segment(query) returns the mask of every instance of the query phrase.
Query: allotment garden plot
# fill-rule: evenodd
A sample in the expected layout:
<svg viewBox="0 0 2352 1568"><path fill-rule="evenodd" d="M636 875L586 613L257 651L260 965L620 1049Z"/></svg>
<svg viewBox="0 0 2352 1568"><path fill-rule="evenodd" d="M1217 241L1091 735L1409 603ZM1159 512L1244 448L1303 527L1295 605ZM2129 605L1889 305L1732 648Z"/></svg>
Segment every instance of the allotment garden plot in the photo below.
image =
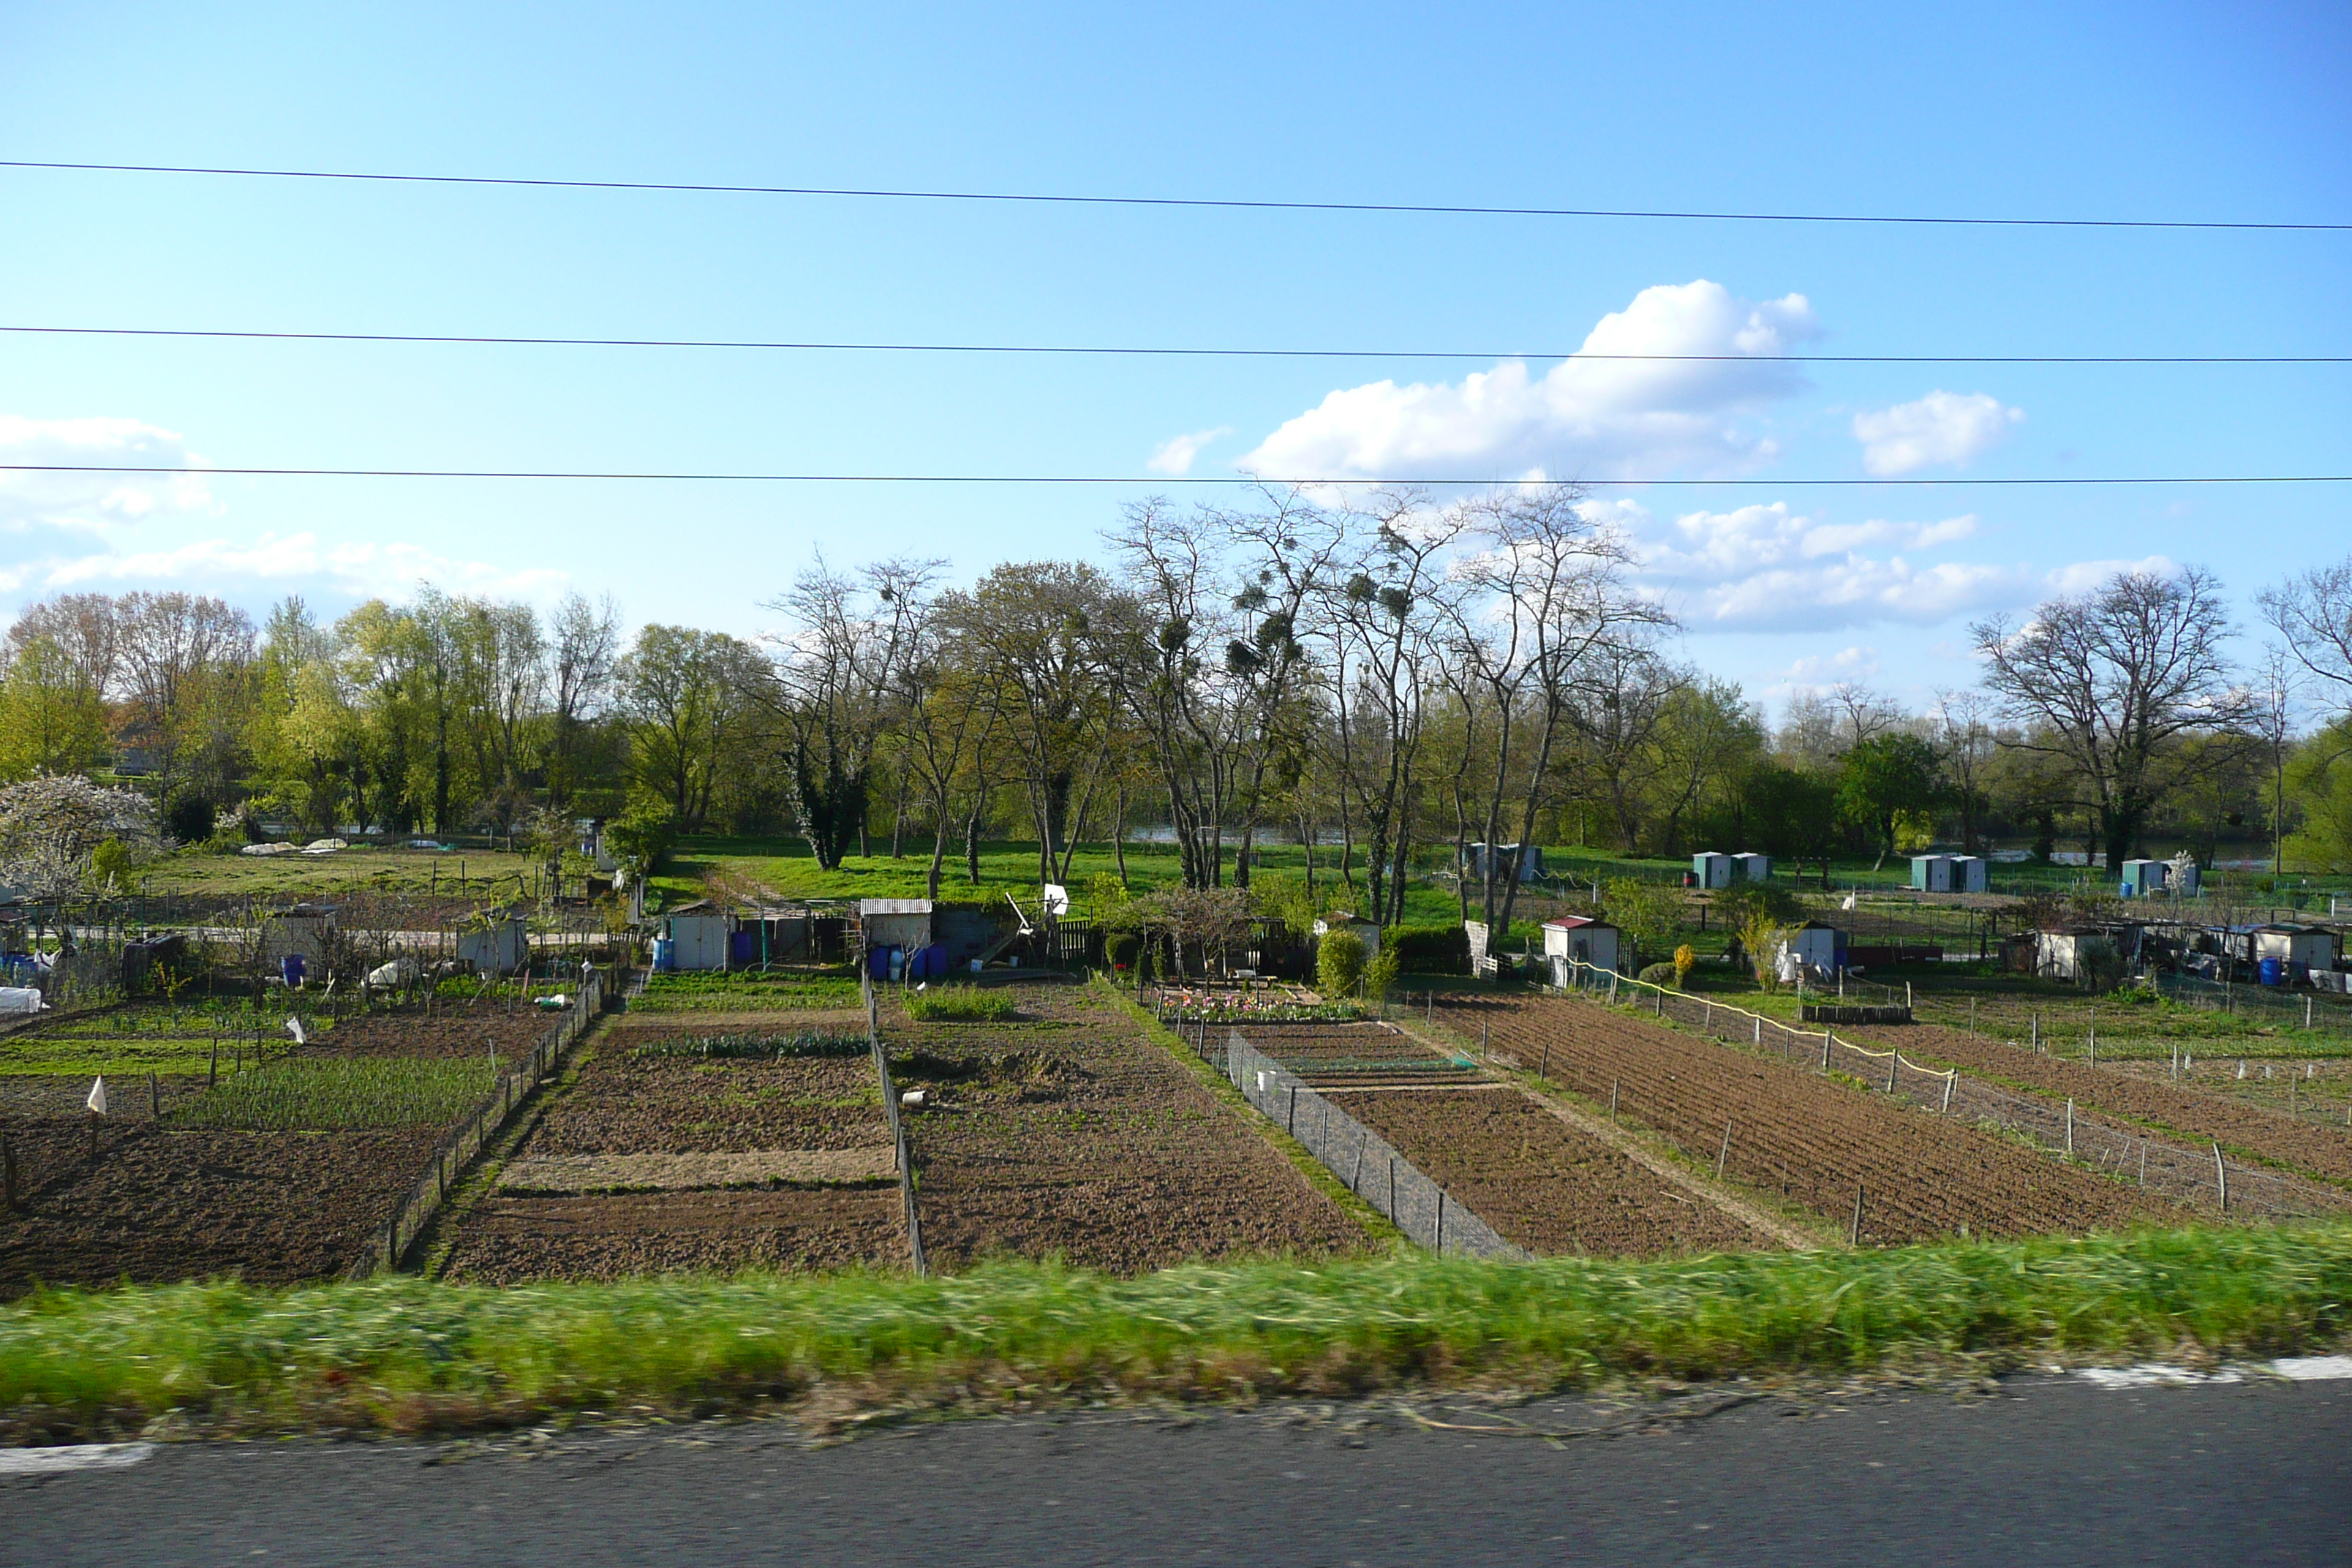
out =
<svg viewBox="0 0 2352 1568"><path fill-rule="evenodd" d="M1390 1024L1260 1026L1242 1030L1244 1038L1379 1136L1507 1241L1538 1254L1645 1256L1772 1246L1771 1238L1583 1131L1510 1084L1482 1072L1472 1058L1427 1045ZM1362 1173L1340 1171L1352 1183Z"/></svg>
<svg viewBox="0 0 2352 1568"><path fill-rule="evenodd" d="M550 1030L545 1017L457 1005L428 1019L395 1015L337 1018L304 1016L305 1044L283 1028L289 1008L154 1004L39 1023L0 1040L0 1121L16 1172L16 1206L0 1215L0 1294L45 1284L156 1283L230 1274L269 1284L332 1278L360 1263L446 1133L491 1091L494 1054L519 1055ZM107 1078L108 1115L95 1122L83 1107L95 1076Z"/></svg>
<svg viewBox="0 0 2352 1568"><path fill-rule="evenodd" d="M1131 1273L1198 1258L1288 1251L1318 1256L1367 1247L1365 1232L1177 1058L1145 1037L1141 1024L1099 988L1039 983L1009 988L1016 1009L1012 1019L975 1023L913 1022L894 1001L885 1002L884 1035L898 1087L921 1093L924 1104L907 1112L926 1252L933 1268L954 1270L992 1257L1062 1257L1072 1263Z"/></svg>
<svg viewBox="0 0 2352 1568"><path fill-rule="evenodd" d="M782 1008L746 1021L710 1011L631 1011L586 1047L478 1201L450 1222L445 1278L499 1284L543 1279L608 1279L673 1271L906 1266L909 1260L895 1148L859 1011L855 1029L814 1024L814 1012Z"/></svg>
<svg viewBox="0 0 2352 1568"><path fill-rule="evenodd" d="M2065 1164L2012 1142L1840 1084L1800 1067L1761 1058L1577 999L1459 999L1437 1008L1437 1021L1471 1038L1489 1033L1495 1049L1601 1106L1614 1100L1622 1115L1675 1142L1691 1158L1713 1163L1720 1152L1727 1177L1846 1225L1860 1196L1864 1243L1912 1241L1962 1233L1986 1237L2091 1231L2180 1220L2183 1212L2128 1184Z"/></svg>

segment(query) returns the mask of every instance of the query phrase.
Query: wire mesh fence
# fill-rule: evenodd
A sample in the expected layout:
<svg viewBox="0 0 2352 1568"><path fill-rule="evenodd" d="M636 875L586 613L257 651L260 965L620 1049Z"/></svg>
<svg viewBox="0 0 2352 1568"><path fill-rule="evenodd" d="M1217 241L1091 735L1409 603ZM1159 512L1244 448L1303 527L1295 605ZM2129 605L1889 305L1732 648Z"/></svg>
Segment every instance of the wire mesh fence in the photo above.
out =
<svg viewBox="0 0 2352 1568"><path fill-rule="evenodd" d="M1222 1070L1259 1110L1280 1124L1354 1193L1392 1222L1409 1239L1433 1251L1483 1258L1526 1258L1531 1255L1502 1238L1476 1215L1376 1134L1246 1041L1238 1030L1217 1032L1202 1026L1186 1032L1186 1043Z"/></svg>
<svg viewBox="0 0 2352 1568"><path fill-rule="evenodd" d="M1555 987L1595 1001L1634 1007L1716 1038L1746 1044L1821 1074L1838 1074L1872 1090L1999 1132L2023 1136L2044 1150L2193 1209L2275 1218L2314 1217L2352 1213L2352 1196L2327 1186L2228 1159L2216 1144L2203 1152L2132 1132L2076 1110L2074 1104L2012 1091L1957 1071L1923 1066L1894 1049L1874 1050L1837 1037L1835 1031L1796 1028L1734 1005L1651 985L1570 959L1553 961Z"/></svg>
<svg viewBox="0 0 2352 1568"><path fill-rule="evenodd" d="M908 1235L912 1268L919 1277L928 1272L913 1178L908 1136L902 1119L899 1100L892 1079L879 1033L878 1002L868 968L860 965L861 991L866 1016L869 1047L877 1077L887 1121L893 1141L904 1222Z"/></svg>
<svg viewBox="0 0 2352 1568"><path fill-rule="evenodd" d="M2263 1018L2265 1022L2315 1030L2336 1031L2352 1037L2352 1003L2308 991L2297 993L2285 988L2248 984L2157 970L2150 977L2158 994L2169 1001L2184 1003L2209 1011Z"/></svg>
<svg viewBox="0 0 2352 1568"><path fill-rule="evenodd" d="M498 1079L490 1094L436 1145L426 1171L396 1206L371 1250L352 1268L351 1278L359 1279L398 1267L476 1157L496 1138L516 1109L560 1063L567 1048L592 1022L602 1008L603 984L598 975L583 975L569 1006L537 1047Z"/></svg>

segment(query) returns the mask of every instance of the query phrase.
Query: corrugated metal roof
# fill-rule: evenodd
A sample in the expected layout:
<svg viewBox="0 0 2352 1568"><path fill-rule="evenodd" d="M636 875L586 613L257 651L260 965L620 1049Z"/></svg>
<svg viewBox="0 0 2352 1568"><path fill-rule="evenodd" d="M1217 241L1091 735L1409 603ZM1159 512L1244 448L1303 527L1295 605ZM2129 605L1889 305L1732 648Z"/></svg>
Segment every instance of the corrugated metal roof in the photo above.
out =
<svg viewBox="0 0 2352 1568"><path fill-rule="evenodd" d="M932 901L927 899L864 899L859 901L860 916L893 916L927 915L933 912Z"/></svg>

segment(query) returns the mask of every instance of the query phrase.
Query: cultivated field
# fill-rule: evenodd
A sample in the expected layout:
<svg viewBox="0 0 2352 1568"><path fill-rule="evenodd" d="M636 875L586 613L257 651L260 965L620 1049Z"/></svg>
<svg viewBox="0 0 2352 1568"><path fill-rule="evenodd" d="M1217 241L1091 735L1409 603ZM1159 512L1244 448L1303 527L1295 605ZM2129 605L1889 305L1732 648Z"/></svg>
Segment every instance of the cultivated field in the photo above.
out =
<svg viewBox="0 0 2352 1568"><path fill-rule="evenodd" d="M1615 1101L1622 1114L1672 1140L1693 1158L1714 1162L1729 1130L1726 1175L1842 1223L1850 1221L1858 1190L1863 1195L1862 1241L1905 1242L1956 1234L1992 1237L2082 1231L2180 1220L2182 1212L2125 1185L2069 1166L2019 1145L1784 1066L1570 998L1456 1000L1438 1007L1438 1021L1470 1038L1491 1027L1493 1047L1601 1105Z"/></svg>
<svg viewBox="0 0 2352 1568"><path fill-rule="evenodd" d="M433 1019L397 1015L306 1020L307 1045L283 1031L283 1011L153 1004L38 1024L0 1040L0 1117L18 1173L18 1205L0 1216L0 1293L15 1295L35 1284L164 1282L228 1274L275 1284L334 1277L362 1258L448 1128L466 1117L492 1088L491 1052L518 1057L549 1032L546 1017L494 1007L443 1006ZM97 1073L107 1075L110 1113L98 1126L95 1154L84 1100Z"/></svg>
<svg viewBox="0 0 2352 1568"><path fill-rule="evenodd" d="M896 1156L861 1024L856 1034L811 1032L791 1024L747 1031L716 1030L699 1015L630 1014L588 1043L499 1173L496 1188L451 1221L445 1278L497 1284L547 1279L602 1279L679 1271L906 1266L910 1257L897 1183Z"/></svg>
<svg viewBox="0 0 2352 1568"><path fill-rule="evenodd" d="M1771 1245L1769 1239L1685 1193L1554 1115L1509 1083L1479 1089L1323 1090L1335 1105L1370 1128L1509 1242L1536 1253L1640 1257L1742 1249Z"/></svg>
<svg viewBox="0 0 2352 1568"><path fill-rule="evenodd" d="M2277 1079L2279 1107L2275 1110L2238 1101L2203 1087L2196 1075L2179 1085L2114 1066L2063 1059L1942 1026L1839 1027L1839 1037L1902 1048L1906 1056L1960 1068L1971 1074L2056 1099L2073 1099L2081 1108L2171 1131L2194 1143L2210 1140L2247 1157L2344 1183L2352 1183L2352 1130L2343 1125L2340 1108L2329 1121L2284 1114L2285 1081ZM2201 1081L2217 1087L2237 1065L2234 1057L2224 1063L2200 1062ZM2306 1064L2293 1061L2285 1070L2300 1074Z"/></svg>
<svg viewBox="0 0 2352 1568"><path fill-rule="evenodd" d="M1009 1024L911 1023L893 1005L884 1019L893 1073L902 1089L922 1089L929 1103L907 1113L925 1245L932 1267L951 1271L992 1257L1060 1257L1074 1264L1131 1273L1194 1258L1286 1251L1321 1256L1367 1247L1363 1231L1176 1059L1144 1036L1141 1026L1097 989L1076 984L1024 984L1013 989L1019 1015Z"/></svg>

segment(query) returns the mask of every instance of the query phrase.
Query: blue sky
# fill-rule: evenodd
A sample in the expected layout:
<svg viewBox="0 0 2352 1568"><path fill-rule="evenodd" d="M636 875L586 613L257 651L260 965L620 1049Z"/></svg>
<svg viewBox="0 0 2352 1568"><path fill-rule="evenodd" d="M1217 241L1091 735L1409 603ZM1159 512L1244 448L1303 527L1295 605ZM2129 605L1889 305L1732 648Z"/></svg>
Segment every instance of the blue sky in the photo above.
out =
<svg viewBox="0 0 2352 1568"><path fill-rule="evenodd" d="M613 179L1603 207L2352 221L2352 17L2340 5L1812 6L559 7L166 6L0 5L0 157ZM0 323L289 330L1557 352L1580 346L1911 353L2352 353L2352 235L1984 229L1105 208L362 184L0 169ZM1744 366L1662 373L1527 361L1108 360L0 338L0 447L16 461L197 458L219 465L1130 474L1313 464L1323 473L1758 479L2352 472L2352 367ZM199 587L253 607L298 591L329 612L416 583L543 600L571 588L615 595L627 616L749 631L814 549L844 563L906 550L950 556L964 576L1003 559L1089 552L1132 489L239 479L135 484L0 476L0 608L67 588ZM1805 489L1603 490L1644 553L1643 581L1684 614L1690 657L1775 702L1795 683L1860 678L1918 703L1970 679L1965 625L2129 561L2209 564L2239 594L2352 550L2352 486L2100 490Z"/></svg>

